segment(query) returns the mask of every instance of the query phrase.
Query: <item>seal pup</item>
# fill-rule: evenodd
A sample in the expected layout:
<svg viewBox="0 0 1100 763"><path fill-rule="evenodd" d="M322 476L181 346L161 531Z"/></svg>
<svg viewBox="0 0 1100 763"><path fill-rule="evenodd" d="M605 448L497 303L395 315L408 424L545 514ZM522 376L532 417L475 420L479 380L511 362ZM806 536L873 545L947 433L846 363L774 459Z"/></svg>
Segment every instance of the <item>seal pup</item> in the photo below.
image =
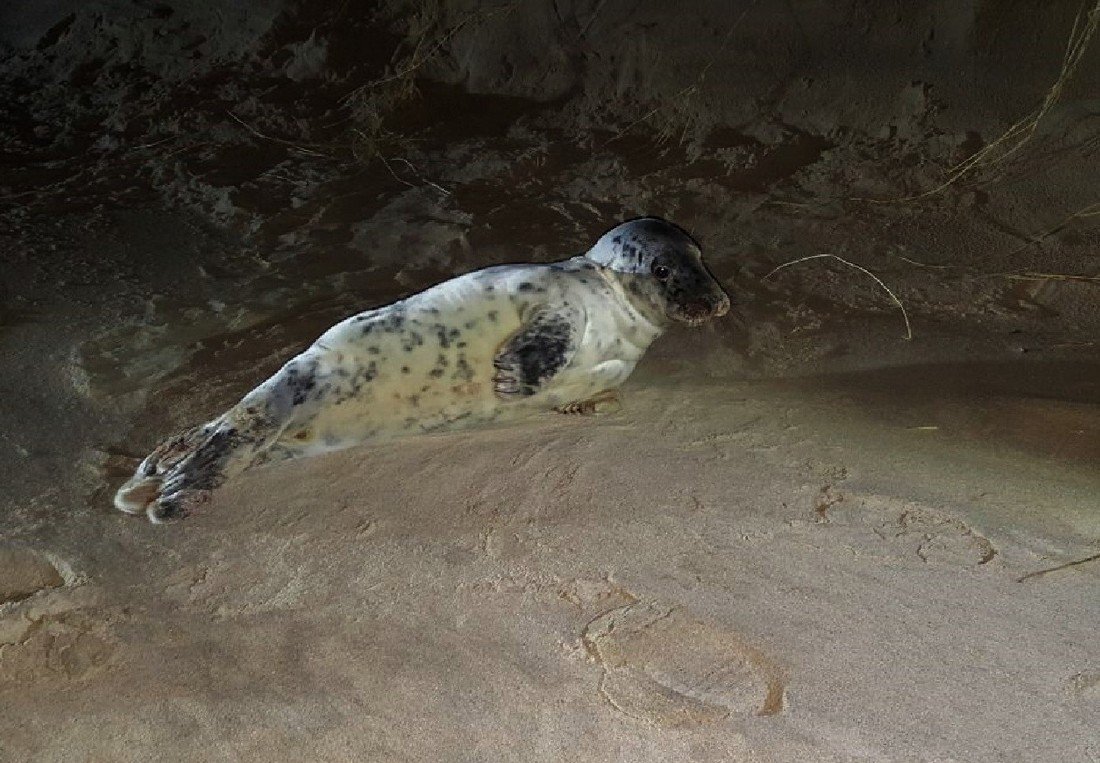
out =
<svg viewBox="0 0 1100 763"><path fill-rule="evenodd" d="M115 495L115 507L158 523L182 518L226 480L250 466L325 452L413 433L453 429L544 410L586 414L617 400L617 391L651 343L673 323L697 325L728 312L731 300L703 263L700 245L683 229L658 217L643 217L627 221L606 232L586 254L555 263L499 265L462 275L392 304L355 315L330 328L317 341L219 417L160 443Z"/></svg>

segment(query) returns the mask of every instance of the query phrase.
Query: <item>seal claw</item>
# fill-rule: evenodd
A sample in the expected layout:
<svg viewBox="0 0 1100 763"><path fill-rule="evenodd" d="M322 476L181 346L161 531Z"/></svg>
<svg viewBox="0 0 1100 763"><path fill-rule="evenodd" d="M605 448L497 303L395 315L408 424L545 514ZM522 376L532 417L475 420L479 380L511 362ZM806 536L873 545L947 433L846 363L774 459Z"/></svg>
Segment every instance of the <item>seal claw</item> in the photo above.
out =
<svg viewBox="0 0 1100 763"><path fill-rule="evenodd" d="M591 398L562 405L555 408L556 412L564 414L592 415L618 412L622 407L620 392L616 389L609 389L596 394Z"/></svg>

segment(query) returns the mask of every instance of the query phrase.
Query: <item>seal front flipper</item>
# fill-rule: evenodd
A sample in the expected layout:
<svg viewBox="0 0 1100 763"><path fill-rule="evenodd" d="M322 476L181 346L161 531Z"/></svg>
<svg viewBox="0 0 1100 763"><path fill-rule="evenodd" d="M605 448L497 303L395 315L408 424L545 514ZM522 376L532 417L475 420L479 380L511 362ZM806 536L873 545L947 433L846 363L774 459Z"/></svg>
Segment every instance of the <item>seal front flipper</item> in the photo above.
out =
<svg viewBox="0 0 1100 763"><path fill-rule="evenodd" d="M604 390L589 398L557 406L554 411L565 414L592 415L598 413L611 413L618 412L622 407L621 397L618 389L613 388Z"/></svg>
<svg viewBox="0 0 1100 763"><path fill-rule="evenodd" d="M496 395L505 400L532 396L544 388L557 373L567 366L576 351L584 327L584 316L578 308L538 308L525 320L524 325L505 342L496 353L493 360L495 371L492 381Z"/></svg>

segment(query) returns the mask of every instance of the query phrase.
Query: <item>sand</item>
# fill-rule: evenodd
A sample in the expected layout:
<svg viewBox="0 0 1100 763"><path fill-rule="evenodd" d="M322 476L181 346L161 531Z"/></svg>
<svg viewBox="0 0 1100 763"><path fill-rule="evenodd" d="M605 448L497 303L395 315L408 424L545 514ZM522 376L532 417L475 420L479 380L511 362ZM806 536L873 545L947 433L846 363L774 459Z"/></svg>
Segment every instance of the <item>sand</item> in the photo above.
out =
<svg viewBox="0 0 1100 763"><path fill-rule="evenodd" d="M592 420L550 417L530 425L409 440L383 450L354 450L245 474L186 524L165 528L122 519L93 504L30 535L30 544L67 560L66 582L5 607L3 750L8 759L475 760L1086 760L1097 751L1100 675L1097 662L1095 566L1055 567L1095 553L1097 476L1065 438L1096 442L1100 427L1075 404L1026 393L945 395L916 404L906 390L873 404L859 398L872 384L814 378L782 384L657 373L652 364L628 385L624 412ZM1044 437L1043 422L1054 415L1085 429Z"/></svg>
<svg viewBox="0 0 1100 763"><path fill-rule="evenodd" d="M161 9L15 3L0 13L3 163L0 233L0 761L112 761L1089 761L1100 760L1100 324L1095 217L1066 218L1094 203L1097 157L1089 65L1018 162L919 203L874 204L935 186L952 160L978 149L1041 99L1056 72L1077 5L1013 4L1014 11L853 3L843 18L833 8L717 3L670 11L667 4L558 3L524 15L458 2L411 22L398 3L371 19L273 1L216 17L199 2ZM217 414L339 318L484 264L571 257L623 216L661 213L696 232L715 273L739 302L730 315L700 329L677 328L657 342L623 390L622 411L593 417L543 416L522 424L403 440L245 472L188 521L163 528L114 512L108 499L137 459L167 433ZM417 96L385 123L413 141L384 144L386 163L348 150L337 101L427 34L441 54L417 64ZM831 260L813 260L764 276L784 262L830 251L872 271L899 296L913 324L911 340L896 305L871 278Z"/></svg>

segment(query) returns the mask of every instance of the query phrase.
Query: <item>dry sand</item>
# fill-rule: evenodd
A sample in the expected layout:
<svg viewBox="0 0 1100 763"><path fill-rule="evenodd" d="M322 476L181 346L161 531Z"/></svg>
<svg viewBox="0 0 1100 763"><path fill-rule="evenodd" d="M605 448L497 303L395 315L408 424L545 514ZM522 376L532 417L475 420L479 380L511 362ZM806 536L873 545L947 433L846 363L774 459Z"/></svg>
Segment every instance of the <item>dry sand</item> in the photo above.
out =
<svg viewBox="0 0 1100 763"><path fill-rule="evenodd" d="M724 377L718 333L704 330L686 354L666 340L627 387L624 411L594 418L551 417L508 428L411 439L383 449L359 449L247 473L185 524L164 528L106 513L103 503L48 516L1 560L23 599L2 610L0 751L10 760L776 760L1089 760L1100 752L1100 651L1097 647L1097 563L1054 569L1097 553L1100 419L1080 398L1097 395L1097 368L1037 367L1029 380L1005 366L924 368L778 382Z"/></svg>

